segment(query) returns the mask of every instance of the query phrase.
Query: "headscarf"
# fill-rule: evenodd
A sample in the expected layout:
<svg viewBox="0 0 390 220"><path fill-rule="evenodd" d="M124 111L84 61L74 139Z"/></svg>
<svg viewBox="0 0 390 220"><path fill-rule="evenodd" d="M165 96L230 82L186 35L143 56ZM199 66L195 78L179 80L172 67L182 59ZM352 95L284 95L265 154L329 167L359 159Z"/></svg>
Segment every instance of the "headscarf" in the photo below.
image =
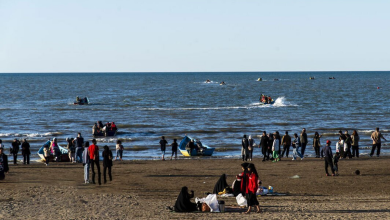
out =
<svg viewBox="0 0 390 220"><path fill-rule="evenodd" d="M214 194L218 194L219 192L223 192L228 186L227 182L226 181L226 174L222 174L218 181L217 182L214 188L213 193Z"/></svg>
<svg viewBox="0 0 390 220"><path fill-rule="evenodd" d="M252 172L258 177L259 177L256 169L254 164L249 164L248 169L249 167L251 169L250 173L251 171ZM248 173L249 173L249 171L247 171Z"/></svg>
<svg viewBox="0 0 390 220"><path fill-rule="evenodd" d="M196 205L195 203L191 203L190 199L190 195L188 193L188 189L185 185L184 187L182 187L181 191L177 199L174 207L174 211L179 212L190 212L195 211L197 210Z"/></svg>
<svg viewBox="0 0 390 220"><path fill-rule="evenodd" d="M241 191L242 195L245 195L246 190L247 186L247 173L248 175L247 167L251 164L244 162L246 163L241 164L241 167L245 168L244 169L244 170L241 183Z"/></svg>

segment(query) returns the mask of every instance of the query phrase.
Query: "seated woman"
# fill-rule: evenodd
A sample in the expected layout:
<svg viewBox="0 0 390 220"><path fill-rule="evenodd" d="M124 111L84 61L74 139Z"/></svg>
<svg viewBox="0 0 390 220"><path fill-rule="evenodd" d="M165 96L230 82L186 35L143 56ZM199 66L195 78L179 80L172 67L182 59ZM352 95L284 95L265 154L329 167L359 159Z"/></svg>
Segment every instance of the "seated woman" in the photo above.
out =
<svg viewBox="0 0 390 220"><path fill-rule="evenodd" d="M181 191L177 199L174 207L174 211L179 212L190 212L197 211L197 206L196 204L191 202L190 199L194 197L194 191L191 191L191 194L188 193L188 189L185 185L184 187L182 187Z"/></svg>
<svg viewBox="0 0 390 220"><path fill-rule="evenodd" d="M221 195L227 193L231 193L232 190L230 188L226 181L227 177L226 174L222 174L222 175L217 182L214 188L213 193L214 194Z"/></svg>

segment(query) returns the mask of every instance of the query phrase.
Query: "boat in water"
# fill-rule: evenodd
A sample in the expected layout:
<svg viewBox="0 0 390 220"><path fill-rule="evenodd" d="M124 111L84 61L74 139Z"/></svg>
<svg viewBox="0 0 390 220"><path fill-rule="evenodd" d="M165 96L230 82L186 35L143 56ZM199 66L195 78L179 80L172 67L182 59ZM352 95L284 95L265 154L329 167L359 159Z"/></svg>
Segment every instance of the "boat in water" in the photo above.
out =
<svg viewBox="0 0 390 220"><path fill-rule="evenodd" d="M68 154L68 150L65 148L58 145L59 149L61 153L60 154L60 158L58 158L58 162L70 162L70 159ZM38 155L42 160L42 161L46 161L45 157L44 156L44 146L48 146L47 145L51 146L52 142L52 141L49 140L39 149L37 153ZM55 155L50 155L49 160L51 162L56 162L55 159Z"/></svg>
<svg viewBox="0 0 390 220"><path fill-rule="evenodd" d="M227 84L223 81L219 84L221 85L225 85Z"/></svg>
<svg viewBox="0 0 390 220"><path fill-rule="evenodd" d="M74 105L88 105L90 103L88 97L81 98L80 99L77 95L76 100L74 103Z"/></svg>
<svg viewBox="0 0 390 220"><path fill-rule="evenodd" d="M194 149L192 151L190 155L189 151L191 151L186 149L186 145L190 142L192 138L185 136L181 142L180 141L179 148L180 152L186 157L195 156L212 156L212 155L214 151L216 149L202 144L202 148L198 150Z"/></svg>
<svg viewBox="0 0 390 220"><path fill-rule="evenodd" d="M261 95L259 100L260 104L265 104L263 105L271 104L271 105L275 103L275 100L273 99L269 96L262 94Z"/></svg>
<svg viewBox="0 0 390 220"><path fill-rule="evenodd" d="M257 81L262 81L262 78L258 78Z"/></svg>

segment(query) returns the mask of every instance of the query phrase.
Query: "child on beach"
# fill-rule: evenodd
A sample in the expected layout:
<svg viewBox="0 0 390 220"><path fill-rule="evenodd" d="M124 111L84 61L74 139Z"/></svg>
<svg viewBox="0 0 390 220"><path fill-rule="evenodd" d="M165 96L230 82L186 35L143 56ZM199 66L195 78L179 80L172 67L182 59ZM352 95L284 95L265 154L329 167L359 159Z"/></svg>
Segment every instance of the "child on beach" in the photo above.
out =
<svg viewBox="0 0 390 220"><path fill-rule="evenodd" d="M173 139L173 143L171 145L172 149L172 153L170 161L171 160L172 160L174 154L175 156L175 161L177 158L177 147L178 149L177 139Z"/></svg>
<svg viewBox="0 0 390 220"><path fill-rule="evenodd" d="M165 155L166 145L169 143L166 141L164 136L162 136L162 138L159 143L161 148L162 156L162 160L165 160L165 157L164 159Z"/></svg>
<svg viewBox="0 0 390 220"><path fill-rule="evenodd" d="M336 176L340 175L338 173L338 162L340 158L340 153L338 152L337 151L333 158L333 165L335 166L333 166L335 173Z"/></svg>

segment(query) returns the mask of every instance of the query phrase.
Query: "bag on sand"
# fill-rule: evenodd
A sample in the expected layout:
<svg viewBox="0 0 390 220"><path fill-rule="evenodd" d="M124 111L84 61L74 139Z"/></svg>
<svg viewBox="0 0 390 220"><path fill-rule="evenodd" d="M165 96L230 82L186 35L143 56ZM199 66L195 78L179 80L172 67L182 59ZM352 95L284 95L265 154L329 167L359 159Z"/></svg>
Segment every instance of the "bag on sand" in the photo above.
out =
<svg viewBox="0 0 390 220"><path fill-rule="evenodd" d="M245 197L244 197L241 193L237 195L236 199L239 206L247 206L247 201Z"/></svg>
<svg viewBox="0 0 390 220"><path fill-rule="evenodd" d="M210 212L211 211L209 206L205 203L202 203L202 207L201 211L204 212Z"/></svg>

